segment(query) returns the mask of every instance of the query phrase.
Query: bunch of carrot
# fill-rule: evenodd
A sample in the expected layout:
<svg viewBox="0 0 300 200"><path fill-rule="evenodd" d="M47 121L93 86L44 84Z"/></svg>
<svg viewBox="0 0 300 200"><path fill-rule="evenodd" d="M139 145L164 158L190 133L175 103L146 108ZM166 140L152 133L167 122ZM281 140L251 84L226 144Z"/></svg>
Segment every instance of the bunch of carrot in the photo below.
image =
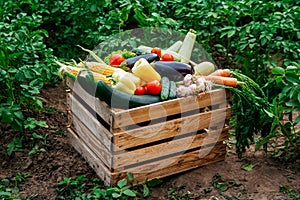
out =
<svg viewBox="0 0 300 200"><path fill-rule="evenodd" d="M210 74L206 76L201 76L207 80L211 81L217 84L221 84L226 86L235 87L239 84L239 82L236 78L230 77L231 73L231 70L229 69L218 69L216 70Z"/></svg>

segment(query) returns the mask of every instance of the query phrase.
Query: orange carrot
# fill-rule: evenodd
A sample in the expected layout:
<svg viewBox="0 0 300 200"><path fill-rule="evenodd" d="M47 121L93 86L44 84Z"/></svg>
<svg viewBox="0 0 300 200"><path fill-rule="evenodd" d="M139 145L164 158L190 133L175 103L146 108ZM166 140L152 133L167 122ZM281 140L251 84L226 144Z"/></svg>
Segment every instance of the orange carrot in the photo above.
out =
<svg viewBox="0 0 300 200"><path fill-rule="evenodd" d="M207 76L216 76L229 77L231 73L230 69L218 69L216 70Z"/></svg>
<svg viewBox="0 0 300 200"><path fill-rule="evenodd" d="M203 76L203 78L207 79L205 80L209 80L213 82L218 84L222 84L226 86L236 87L238 84L238 82L236 78L228 77L218 76L214 76L208 75L210 76Z"/></svg>

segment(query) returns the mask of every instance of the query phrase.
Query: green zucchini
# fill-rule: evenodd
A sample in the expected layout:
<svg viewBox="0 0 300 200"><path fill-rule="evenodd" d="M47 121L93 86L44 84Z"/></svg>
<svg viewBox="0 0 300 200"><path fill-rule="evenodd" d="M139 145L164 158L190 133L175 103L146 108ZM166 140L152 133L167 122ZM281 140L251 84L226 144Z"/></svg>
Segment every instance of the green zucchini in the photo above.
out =
<svg viewBox="0 0 300 200"><path fill-rule="evenodd" d="M134 95L123 92L118 90L111 87L103 81L102 80L98 81L93 81L95 80L91 79L91 74L87 73L83 73L82 75L80 72L77 79L79 83L87 92L93 96L98 97L98 98L106 103L113 108L118 108L127 109L142 106L160 102L160 96L156 95Z"/></svg>
<svg viewBox="0 0 300 200"><path fill-rule="evenodd" d="M162 101L164 101L168 99L169 95L170 84L170 80L167 78L169 77L163 76L161 80L162 89L161 90L160 97Z"/></svg>
<svg viewBox="0 0 300 200"><path fill-rule="evenodd" d="M175 99L177 97L176 93L177 87L175 82L174 81L170 81L169 97L169 99Z"/></svg>

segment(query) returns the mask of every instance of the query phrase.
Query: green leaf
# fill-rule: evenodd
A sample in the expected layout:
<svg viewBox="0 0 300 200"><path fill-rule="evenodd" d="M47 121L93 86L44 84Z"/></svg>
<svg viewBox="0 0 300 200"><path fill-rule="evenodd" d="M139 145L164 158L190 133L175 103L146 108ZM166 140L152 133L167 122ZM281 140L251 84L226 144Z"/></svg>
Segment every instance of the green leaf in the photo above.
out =
<svg viewBox="0 0 300 200"><path fill-rule="evenodd" d="M150 195L150 191L148 186L145 184L144 183L143 190L143 196L146 197Z"/></svg>
<svg viewBox="0 0 300 200"><path fill-rule="evenodd" d="M32 130L36 128L38 126L43 127L47 127L47 125L45 121L40 121L33 118L27 118L25 122L23 123L25 124L24 127L26 129Z"/></svg>
<svg viewBox="0 0 300 200"><path fill-rule="evenodd" d="M117 182L117 186L120 188L124 188L122 187L126 186L127 182L127 179L122 179Z"/></svg>
<svg viewBox="0 0 300 200"><path fill-rule="evenodd" d="M20 151L23 145L22 144L22 140L18 138L14 138L12 142L9 143L7 149L7 153L9 156L15 151Z"/></svg>
<svg viewBox="0 0 300 200"><path fill-rule="evenodd" d="M254 167L254 165L250 163L248 163L244 165L240 168L246 171L252 171Z"/></svg>
<svg viewBox="0 0 300 200"><path fill-rule="evenodd" d="M121 197L121 194L116 193L112 193L112 197L114 198L118 198Z"/></svg>
<svg viewBox="0 0 300 200"><path fill-rule="evenodd" d="M15 116L20 119L23 120L24 118L22 111L16 111L15 113L14 111L14 116Z"/></svg>
<svg viewBox="0 0 300 200"><path fill-rule="evenodd" d="M266 44L268 40L266 39L268 38L262 38L261 40L261 44L262 46Z"/></svg>
<svg viewBox="0 0 300 200"><path fill-rule="evenodd" d="M257 44L255 43L251 43L250 45L249 43L249 48L251 49Z"/></svg>
<svg viewBox="0 0 300 200"><path fill-rule="evenodd" d="M299 102L295 101L292 101L285 103L286 106L291 107L296 107L300 106Z"/></svg>
<svg viewBox="0 0 300 200"><path fill-rule="evenodd" d="M271 118L275 117L274 116L274 114L270 112L263 108L263 111Z"/></svg>
<svg viewBox="0 0 300 200"><path fill-rule="evenodd" d="M232 30L228 31L227 36L228 34L228 38L232 37L236 32L235 28L234 30Z"/></svg>
<svg viewBox="0 0 300 200"><path fill-rule="evenodd" d="M277 76L275 79L276 83L280 83L282 81L283 77L284 76Z"/></svg>
<svg viewBox="0 0 300 200"><path fill-rule="evenodd" d="M131 191L133 190L127 189L123 191L123 195L124 194L131 197L135 197L136 196L135 192Z"/></svg>
<svg viewBox="0 0 300 200"><path fill-rule="evenodd" d="M286 70L289 71L296 70L298 68L295 66L287 66Z"/></svg>
<svg viewBox="0 0 300 200"><path fill-rule="evenodd" d="M276 67L272 69L272 73L275 75L284 75L285 74L285 70L283 68L279 67Z"/></svg>
<svg viewBox="0 0 300 200"><path fill-rule="evenodd" d="M134 178L134 176L132 172L128 172L127 174L129 182L130 180L131 182Z"/></svg>
<svg viewBox="0 0 300 200"><path fill-rule="evenodd" d="M10 111L10 110L5 109L3 110L2 111L1 116L2 118L2 122L5 123L11 123L14 119L13 115Z"/></svg>
<svg viewBox="0 0 300 200"><path fill-rule="evenodd" d="M294 83L300 83L300 78L299 80L300 76L299 78L296 74L286 74L286 78L289 82Z"/></svg>
<svg viewBox="0 0 300 200"><path fill-rule="evenodd" d="M300 116L299 114L295 120L295 124L300 123Z"/></svg>
<svg viewBox="0 0 300 200"><path fill-rule="evenodd" d="M156 179L158 178L154 179L153 179L149 181L147 181L147 185L149 185L149 187L155 187L160 185L160 183L161 185L163 181L160 179Z"/></svg>

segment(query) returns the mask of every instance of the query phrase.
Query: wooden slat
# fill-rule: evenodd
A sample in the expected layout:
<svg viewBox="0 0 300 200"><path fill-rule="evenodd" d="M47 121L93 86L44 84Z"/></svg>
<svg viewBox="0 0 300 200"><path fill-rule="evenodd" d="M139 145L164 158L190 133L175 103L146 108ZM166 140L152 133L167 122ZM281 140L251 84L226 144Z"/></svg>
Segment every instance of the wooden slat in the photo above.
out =
<svg viewBox="0 0 300 200"><path fill-rule="evenodd" d="M76 150L78 152L82 155L82 156L93 169L96 173L100 179L102 179L105 184L107 185L111 185L113 180L111 171L107 169L107 168L102 162L88 147L76 134L72 129L68 128L68 134L69 140L71 144Z"/></svg>
<svg viewBox="0 0 300 200"><path fill-rule="evenodd" d="M130 151L125 151L119 154L114 155L113 168L114 170L123 169L124 167L144 162L149 162L154 159L160 159L163 157L169 157L173 156L172 154L189 150L206 145L212 144L220 141L224 141L228 137L227 134L222 134L222 129L211 131L207 133L198 134L194 134L190 136L181 138L174 138L173 140L166 142L166 141L161 143ZM227 133L227 128L225 128L224 132Z"/></svg>
<svg viewBox="0 0 300 200"><path fill-rule="evenodd" d="M97 120L95 114L93 115L79 102L78 101L73 95L69 94L67 100L68 104L72 109L72 115L75 115L91 132L96 138L102 142L107 149L111 150L112 148L112 139L113 135Z"/></svg>
<svg viewBox="0 0 300 200"><path fill-rule="evenodd" d="M132 172L134 176L134 183L136 184L144 182L145 180L149 180L157 178L163 178L172 175L187 171L195 168L221 161L225 160L226 150L226 145L221 141L211 148L210 147L208 152L205 157L200 157L201 152L207 151L207 147L202 149L189 152L181 155L177 157L177 159L172 158L166 159L163 163L160 161L148 163L144 165L141 165L121 171L112 173L112 185L116 185L117 181L123 178L126 178L126 172Z"/></svg>
<svg viewBox="0 0 300 200"><path fill-rule="evenodd" d="M109 124L111 125L112 123L112 116L114 112L112 111L108 105L101 101L97 98L91 95L85 91L86 90L82 88L79 83L69 78L67 78L66 83L72 90L73 95L77 95L79 97L100 116L101 116L101 118Z"/></svg>
<svg viewBox="0 0 300 200"><path fill-rule="evenodd" d="M113 128L117 128L124 127L129 125L156 119L160 118L163 116L168 116L177 114L193 110L197 108L202 108L213 105L221 104L223 106L219 106L219 108L227 106L228 100L228 95L225 89L217 89L206 93L202 93L197 96L190 96L188 97L175 99L153 104L121 111L114 113L114 119Z"/></svg>
<svg viewBox="0 0 300 200"><path fill-rule="evenodd" d="M114 149L114 151L130 148L141 145L181 135L198 131L204 129L208 129L213 126L219 126L221 130L226 120L230 117L229 108L224 108L222 109L200 113L193 115L179 118L168 121L164 121L160 123L151 125L145 126L131 130L127 130L119 133L115 133L113 141L117 149Z"/></svg>
<svg viewBox="0 0 300 200"><path fill-rule="evenodd" d="M73 130L76 130L76 132L78 135L78 136L94 153L109 169L111 169L113 156L112 155L111 151L106 148L99 139L95 137L93 133L91 133L89 129L75 116L73 118L73 127L72 125Z"/></svg>

